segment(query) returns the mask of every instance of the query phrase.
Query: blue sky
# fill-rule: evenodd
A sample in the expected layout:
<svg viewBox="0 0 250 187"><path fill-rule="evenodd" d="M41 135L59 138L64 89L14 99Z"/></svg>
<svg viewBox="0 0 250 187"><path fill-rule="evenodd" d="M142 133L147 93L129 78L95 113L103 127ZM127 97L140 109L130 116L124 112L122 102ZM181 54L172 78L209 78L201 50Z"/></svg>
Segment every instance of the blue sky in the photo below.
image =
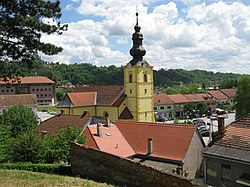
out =
<svg viewBox="0 0 250 187"><path fill-rule="evenodd" d="M50 42L63 47L63 52L53 56L42 56L46 60L68 64L81 63L90 63L99 66L105 66L114 65L118 66L125 65L131 58L129 51L132 45L131 35L134 31L136 6L139 13L139 24L142 28L141 31L144 36L143 45L147 52L144 58L156 69L184 69L188 70L199 69L217 72L224 72L243 73L250 74L250 0L244 0L233 1L229 0L220 1L216 0L175 0L171 1L165 0L104 0L61 0L62 16L59 22L68 24L68 30L60 36L56 35L42 36L42 40L46 42Z"/></svg>

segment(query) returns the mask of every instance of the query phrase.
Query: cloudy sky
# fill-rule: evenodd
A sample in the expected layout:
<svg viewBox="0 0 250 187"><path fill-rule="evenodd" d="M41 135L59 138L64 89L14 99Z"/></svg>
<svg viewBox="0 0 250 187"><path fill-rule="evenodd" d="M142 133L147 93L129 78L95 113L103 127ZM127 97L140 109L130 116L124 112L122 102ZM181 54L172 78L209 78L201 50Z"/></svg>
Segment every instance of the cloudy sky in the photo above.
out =
<svg viewBox="0 0 250 187"><path fill-rule="evenodd" d="M139 13L139 24L142 28L141 31L144 36L143 45L146 50L145 58L155 69L166 68L191 70L198 69L219 72L224 72L243 73L250 74L250 0L225 0L221 1L215 0L109 0L61 0L62 14L63 14L59 22L68 24L68 30L59 36L53 35L43 36L43 41L53 43L64 48L63 52L51 57L43 56L44 59L51 61L69 64L80 63L90 63L99 66L105 66L114 65L118 66L125 65L131 58L129 51L132 45L131 35L133 34L136 21L135 15L136 6Z"/></svg>

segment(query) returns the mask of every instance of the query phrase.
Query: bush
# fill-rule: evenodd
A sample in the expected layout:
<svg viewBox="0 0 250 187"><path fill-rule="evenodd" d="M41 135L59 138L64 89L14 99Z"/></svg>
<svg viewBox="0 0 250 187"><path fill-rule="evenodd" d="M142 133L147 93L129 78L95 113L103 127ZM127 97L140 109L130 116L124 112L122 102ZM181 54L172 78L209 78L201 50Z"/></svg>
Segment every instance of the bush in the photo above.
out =
<svg viewBox="0 0 250 187"><path fill-rule="evenodd" d="M20 162L16 163L6 163L0 164L0 169L7 169L24 170L36 172L40 172L53 174L66 175L71 175L71 166L67 165L53 164L40 164L42 163L37 164L33 164L29 162Z"/></svg>

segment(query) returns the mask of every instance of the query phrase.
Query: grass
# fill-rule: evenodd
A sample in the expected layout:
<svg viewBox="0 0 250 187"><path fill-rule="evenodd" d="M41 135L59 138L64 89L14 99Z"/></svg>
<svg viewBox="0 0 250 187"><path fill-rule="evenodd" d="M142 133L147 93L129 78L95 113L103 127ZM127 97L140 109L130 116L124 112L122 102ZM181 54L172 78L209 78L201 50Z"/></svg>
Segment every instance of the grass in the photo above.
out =
<svg viewBox="0 0 250 187"><path fill-rule="evenodd" d="M57 111L58 113L58 108L55 107L57 106L38 106L37 109L37 111L48 110L49 112L53 111Z"/></svg>
<svg viewBox="0 0 250 187"><path fill-rule="evenodd" d="M34 187L56 187L60 186L67 187L71 186L78 187L82 186L93 187L101 187L112 186L105 183L98 183L91 180L84 179L65 176L55 175L36 172L33 172L21 170L8 170L0 169L0 187Z"/></svg>

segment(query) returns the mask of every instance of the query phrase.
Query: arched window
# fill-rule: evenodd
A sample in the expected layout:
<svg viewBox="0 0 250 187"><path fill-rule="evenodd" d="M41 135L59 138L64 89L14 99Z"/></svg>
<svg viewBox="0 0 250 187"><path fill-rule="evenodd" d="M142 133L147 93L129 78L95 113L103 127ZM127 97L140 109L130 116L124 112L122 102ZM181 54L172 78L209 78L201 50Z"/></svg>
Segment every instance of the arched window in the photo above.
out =
<svg viewBox="0 0 250 187"><path fill-rule="evenodd" d="M132 74L130 74L129 77L129 83L132 83Z"/></svg>
<svg viewBox="0 0 250 187"><path fill-rule="evenodd" d="M105 111L103 114L103 116L108 117L109 116L108 112Z"/></svg>
<svg viewBox="0 0 250 187"><path fill-rule="evenodd" d="M144 74L144 82L147 82L147 76L148 75Z"/></svg>

